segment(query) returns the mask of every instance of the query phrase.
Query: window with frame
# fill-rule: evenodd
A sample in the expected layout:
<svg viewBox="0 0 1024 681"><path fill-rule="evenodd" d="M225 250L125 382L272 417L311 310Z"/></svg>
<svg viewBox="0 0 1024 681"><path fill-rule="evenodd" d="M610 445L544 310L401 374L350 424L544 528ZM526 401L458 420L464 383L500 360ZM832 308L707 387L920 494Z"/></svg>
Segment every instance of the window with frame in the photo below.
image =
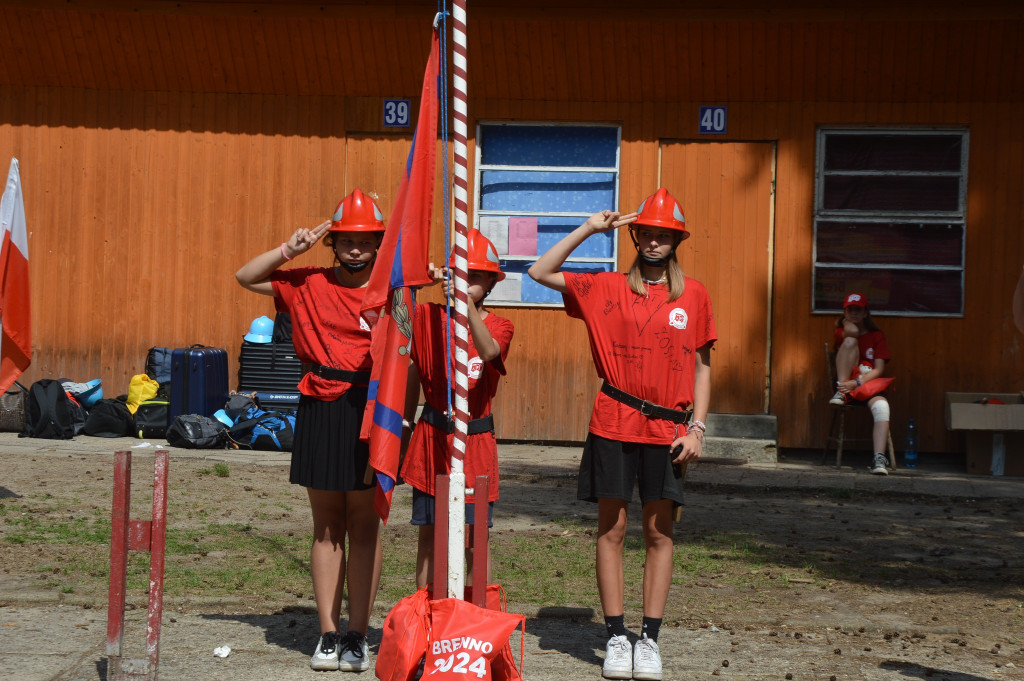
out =
<svg viewBox="0 0 1024 681"><path fill-rule="evenodd" d="M619 182L620 128L614 125L533 123L481 123L477 130L475 226L496 245L506 279L498 284L487 299L489 304L545 306L562 304L561 294L534 282L525 272L537 258L596 212L607 209L616 210ZM615 231L590 237L572 253L562 268L568 271L613 271L617 266L617 242Z"/></svg>
<svg viewBox="0 0 1024 681"><path fill-rule="evenodd" d="M817 138L817 162L814 225L813 312L840 312L844 296L853 290L866 294L874 313L915 316L963 316L964 259L968 146L968 132L963 129L857 129L819 128Z"/></svg>

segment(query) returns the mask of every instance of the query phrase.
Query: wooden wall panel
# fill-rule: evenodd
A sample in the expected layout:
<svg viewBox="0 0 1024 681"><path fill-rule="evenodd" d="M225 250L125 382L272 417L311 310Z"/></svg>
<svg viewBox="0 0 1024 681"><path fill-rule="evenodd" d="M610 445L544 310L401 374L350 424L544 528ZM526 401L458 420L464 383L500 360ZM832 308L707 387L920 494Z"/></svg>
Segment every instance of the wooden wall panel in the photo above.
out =
<svg viewBox="0 0 1024 681"><path fill-rule="evenodd" d="M470 9L470 94L485 99L580 101L682 102L702 96L705 101L918 101L984 101L1020 95L1024 53L1018 46L1023 11L1001 2L993 10L947 2L929 7L930 15L914 21L911 8L895 19L890 9L867 10L854 19L844 9L793 12L777 9L755 20L760 12L746 7L731 9L731 19L709 19L715 12L701 9L651 12L639 21L636 13L611 21L622 7L559 20L547 7L545 14L499 11L497 2ZM310 16L310 6L291 4L269 17L266 5L183 2L171 8L123 11L66 8L63 3L43 2L40 8L0 6L0 33L6 29L5 59L0 62L0 84L99 89L364 96L417 96L434 5L376 3L373 10L337 3ZM612 49L596 35L626 36L623 49Z"/></svg>
<svg viewBox="0 0 1024 681"><path fill-rule="evenodd" d="M42 0L40 9L18 1L0 6L0 37L9 47L0 63L0 157L20 157L30 229L35 361L27 377L103 378L115 394L141 366L147 346L201 343L226 347L233 356L251 318L272 311L271 301L239 289L231 274L259 249L274 248L297 227L318 224L351 186L371 182L388 215L410 135L380 129L381 96L417 97L429 37L418 5L344 3L267 5L186 2L172 12L162 3L77 3L78 11ZM956 451L960 445L942 425L942 396L947 390L1016 391L1024 371L1024 350L1009 317L1010 296L1021 265L1024 179L1024 59L1022 10L1008 3L936 3L891 20L883 2L797 10L742 7L730 1L709 10L659 7L637 22L634 11L596 0L585 14L558 6L537 14L488 0L470 15L470 133L476 120L597 121L622 125L620 207L631 211L659 182L659 140L696 140L700 104L729 105L729 141L771 141L777 146L771 412L778 415L782 446L818 447L828 418L822 348L833 320L810 312L815 129L822 124L966 125L971 133L965 313L963 319L881 318L894 354L893 430L899 440L908 417L919 419L923 450ZM509 368L497 405L499 436L518 439L581 440L596 386L583 328L560 311L501 308L518 326ZM628 49L609 50L600 35L627 35ZM620 235L620 267L632 260L632 244ZM723 270L750 256L738 251L713 265ZM430 252L443 258L443 232L435 229ZM325 265L331 258L324 248L307 261Z"/></svg>
<svg viewBox="0 0 1024 681"><path fill-rule="evenodd" d="M57 88L35 89L4 87L0 94L18 125L0 124L0 150L20 158L28 220L33 309L33 364L25 379L63 375L77 380L102 377L112 395L125 390L130 375L141 370L149 345L181 346L196 343L226 347L233 357L252 317L273 312L272 300L247 293L234 282L233 272L257 251L275 247L298 226L312 226L329 215L343 188L345 140L322 112L335 119L341 107L329 98L305 98L293 105L283 98L97 92ZM241 130L227 130L238 119ZM261 128L260 135L242 131Z"/></svg>

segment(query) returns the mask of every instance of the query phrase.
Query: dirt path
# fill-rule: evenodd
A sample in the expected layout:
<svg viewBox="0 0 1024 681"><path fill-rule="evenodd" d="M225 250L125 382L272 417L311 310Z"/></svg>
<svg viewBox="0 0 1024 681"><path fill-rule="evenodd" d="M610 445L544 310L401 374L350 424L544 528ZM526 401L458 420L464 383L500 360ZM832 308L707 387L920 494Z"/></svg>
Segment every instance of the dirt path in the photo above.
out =
<svg viewBox="0 0 1024 681"><path fill-rule="evenodd" d="M683 522L677 528L677 550L692 551L692 570L676 574L661 639L666 679L710 678L785 679L1024 679L1024 507L1019 500L976 499L704 485L689 484ZM16 529L9 514L0 517L0 679L105 679L105 595L59 594L41 587L32 565L62 548L6 541ZM274 594L262 599L169 602L165 619L162 678L321 678L305 665L316 634L313 614L285 606L287 594ZM304 494L284 483L284 467L232 465L230 479L197 473L208 462L180 459L171 468L179 493L171 505L178 523L200 527L212 517L252 524L286 535L306 523ZM42 499L65 521L109 507L111 456L57 453L15 458L0 451L0 504ZM540 680L597 678L605 639L593 601L527 606L526 678ZM575 501L575 482L563 467L538 475L506 475L495 519L495 543L526 533L552 535L594 527L594 506ZM714 571L723 551L740 552L762 566L742 573ZM633 586L628 593L627 627L639 630L639 590ZM212 648L226 643L235 650L226 660L212 658ZM134 477L143 486L151 469L141 460ZM377 616L369 639L378 642L383 617Z"/></svg>

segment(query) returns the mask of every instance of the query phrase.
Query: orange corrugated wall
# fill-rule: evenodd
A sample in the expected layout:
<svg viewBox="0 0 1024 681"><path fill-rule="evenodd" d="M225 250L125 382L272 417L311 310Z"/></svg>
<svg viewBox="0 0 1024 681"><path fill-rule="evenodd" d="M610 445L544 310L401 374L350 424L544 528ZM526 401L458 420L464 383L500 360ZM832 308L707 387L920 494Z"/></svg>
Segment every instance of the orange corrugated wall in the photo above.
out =
<svg viewBox="0 0 1024 681"><path fill-rule="evenodd" d="M317 224L354 183L393 184L394 170L378 173L374 153L389 167L401 162L409 137L384 132L379 121L381 96L417 97L429 34L422 28L432 3L271 7L232 3L183 3L169 13L158 3L143 3L138 11L67 10L65 3L43 2L41 8L0 7L0 43L8 46L0 63L0 156L21 158L30 233L35 360L28 376L103 377L113 395L141 365L149 345L202 343L227 347L232 357L251 318L272 311L271 300L246 293L235 285L232 272L258 249L275 247L295 227ZM472 121L499 119L615 122L622 125L620 206L633 207L657 184L661 140L696 140L699 104L729 105L729 139L777 143L771 411L779 416L782 446L818 447L828 415L820 346L833 320L810 312L811 251L815 128L822 124L965 125L971 129L964 319L882 318L895 358L894 424L898 436L909 415L919 419L924 450L957 450L942 424L942 396L947 390L1016 391L1024 368L1020 336L1011 326L1009 302L1024 252L1020 234L1024 147L1019 121L1024 119L1024 24L1015 5L934 3L893 16L884 2L834 9L749 8L736 1L711 10L653 9L639 22L634 11L605 1L531 11L498 1L479 4L470 17L470 108ZM499 437L545 440L581 440L596 384L581 325L552 310L509 309L518 331L499 403ZM374 188L388 212L394 188ZM622 36L621 49L607 49L606 35ZM623 265L630 258L631 244L620 243ZM326 251L311 258L326 264Z"/></svg>

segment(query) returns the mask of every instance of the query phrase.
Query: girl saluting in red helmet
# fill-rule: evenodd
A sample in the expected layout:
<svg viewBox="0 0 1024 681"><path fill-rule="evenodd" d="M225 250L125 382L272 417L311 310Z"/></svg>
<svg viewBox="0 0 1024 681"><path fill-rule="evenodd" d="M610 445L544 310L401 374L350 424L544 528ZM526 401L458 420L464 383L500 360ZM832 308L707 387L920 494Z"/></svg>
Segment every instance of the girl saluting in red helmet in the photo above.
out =
<svg viewBox="0 0 1024 681"><path fill-rule="evenodd" d="M435 512L435 476L449 473L454 429L447 415L448 389L446 339L450 328L452 341L455 337L454 321L446 323L445 305L426 303L415 307L412 358L419 380L410 382L410 392L418 393L417 384L422 385L425 401L423 410L413 432L400 476L413 487L412 524L419 526L416 578L418 588L430 583L432 577ZM484 299L498 282L504 279L496 249L477 229L468 233L468 295L471 303L467 310L470 339L468 354L468 409L470 417L464 464L468 484L472 485L476 475L490 476L488 526L494 503L498 498L498 460L491 405L501 377L506 374L505 363L514 330L512 322L484 308ZM436 283L444 279L449 296L454 290L446 270L430 268ZM467 498L466 523L474 524L474 509L471 496ZM472 572L472 554L468 551L467 561ZM453 341L449 357L454 361L455 349Z"/></svg>
<svg viewBox="0 0 1024 681"><path fill-rule="evenodd" d="M313 519L311 569L321 635L309 666L316 670L364 671L370 667L366 631L379 580L382 557L379 519L373 507L374 483L366 479L368 448L359 438L370 372L370 329L360 316L360 307L385 227L381 211L372 199L356 189L339 204L332 219L311 229L297 229L285 243L253 258L235 274L240 285L257 293L273 296L277 310L291 314L296 355L314 367L299 381L300 402L295 425L290 481L307 488ZM335 265L329 268L309 267L279 270L283 264L310 250L321 238L334 253ZM340 611L346 577L349 591L348 632L340 635ZM345 556L346 535L349 549Z"/></svg>
<svg viewBox="0 0 1024 681"><path fill-rule="evenodd" d="M594 215L540 257L528 272L536 282L562 292L567 314L585 321L597 374L605 381L595 400L579 473L578 498L598 503L597 582L609 636L603 670L604 678L660 680L663 670L657 640L672 577L673 553L672 523L675 507L682 503L681 466L700 457L711 388L710 352L716 336L710 301L704 285L684 275L675 258L675 250L688 235L682 210L664 187L645 200L636 213L625 215L606 210ZM624 578L622 558L628 511L635 482L639 486L646 553L643 588L644 613L641 636L634 647L629 644L624 623ZM628 225L638 255L628 273L579 273L560 270L565 260L586 238Z"/></svg>

